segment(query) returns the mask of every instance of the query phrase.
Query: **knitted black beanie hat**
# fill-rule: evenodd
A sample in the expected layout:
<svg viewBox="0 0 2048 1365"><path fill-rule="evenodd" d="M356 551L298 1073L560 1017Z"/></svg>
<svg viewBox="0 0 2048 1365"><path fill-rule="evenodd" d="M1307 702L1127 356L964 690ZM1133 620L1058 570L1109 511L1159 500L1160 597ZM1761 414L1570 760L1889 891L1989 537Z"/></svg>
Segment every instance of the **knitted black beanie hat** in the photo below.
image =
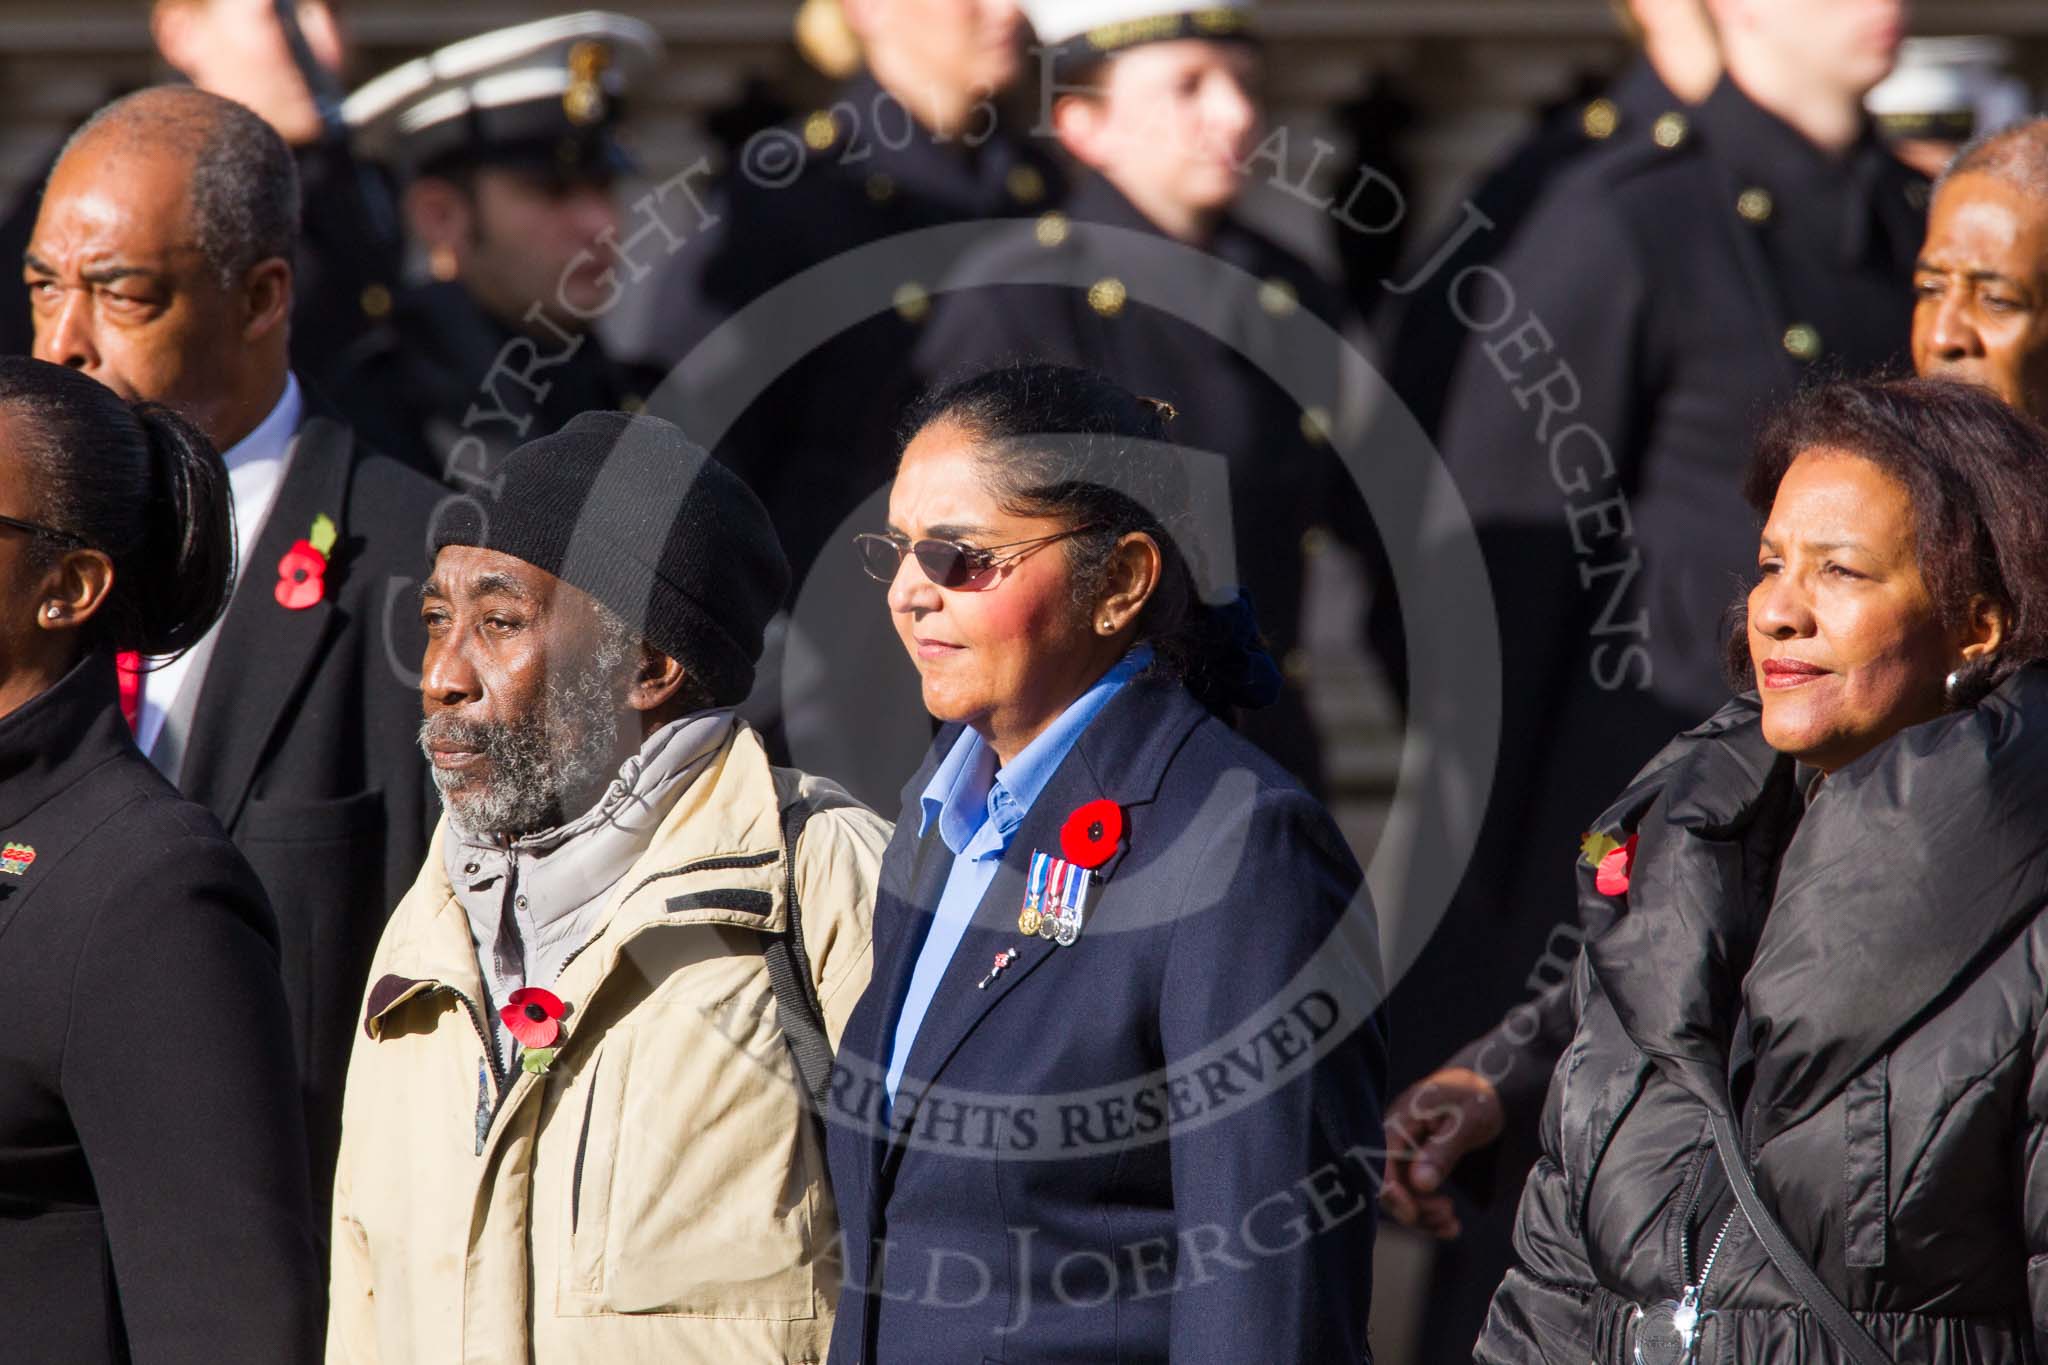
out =
<svg viewBox="0 0 2048 1365"><path fill-rule="evenodd" d="M666 420L617 412L585 412L554 434L527 442L506 457L497 498L480 495L453 502L435 524L433 550L454 544L488 549L518 558L588 593L707 686L717 705L736 705L750 691L766 625L787 594L791 571L763 506L743 482Z"/></svg>

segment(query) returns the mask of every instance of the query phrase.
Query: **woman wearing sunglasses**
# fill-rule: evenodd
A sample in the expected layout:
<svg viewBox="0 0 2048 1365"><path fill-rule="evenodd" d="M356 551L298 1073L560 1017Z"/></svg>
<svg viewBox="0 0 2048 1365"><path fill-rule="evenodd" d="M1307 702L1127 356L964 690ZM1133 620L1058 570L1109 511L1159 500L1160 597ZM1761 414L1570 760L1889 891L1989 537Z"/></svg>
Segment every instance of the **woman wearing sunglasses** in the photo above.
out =
<svg viewBox="0 0 2048 1365"><path fill-rule="evenodd" d="M163 406L128 403L84 374L25 358L0 358L0 1002L0 1318L10 1365L95 1365L99 1362L309 1361L317 1357L317 1274L299 1093L272 914L255 877L207 811L182 799L133 745L117 682L116 652L169 655L197 644L224 608L234 577L227 472L203 436Z"/></svg>
<svg viewBox="0 0 2048 1365"><path fill-rule="evenodd" d="M1358 868L1322 807L1227 723L1237 707L1271 698L1277 681L1241 606L1205 603L1190 563L1188 489L1162 409L1087 371L1039 365L988 372L928 398L913 418L889 503L890 528L858 541L941 730L906 794L876 905L874 982L847 1025L829 1114L832 1172L846 1232L847 1265L832 1358L874 1361L1010 1359L1313 1362L1364 1359L1383 1071L1376 926Z"/></svg>

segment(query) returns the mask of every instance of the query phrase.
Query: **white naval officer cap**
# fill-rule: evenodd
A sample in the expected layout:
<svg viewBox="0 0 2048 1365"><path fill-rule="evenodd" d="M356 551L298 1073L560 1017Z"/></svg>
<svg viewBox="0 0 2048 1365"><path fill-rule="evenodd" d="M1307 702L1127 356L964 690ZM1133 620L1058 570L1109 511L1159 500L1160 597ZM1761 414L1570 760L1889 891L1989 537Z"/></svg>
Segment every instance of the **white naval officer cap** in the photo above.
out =
<svg viewBox="0 0 2048 1365"><path fill-rule="evenodd" d="M565 170L614 171L631 167L613 136L628 86L652 67L662 54L660 40L647 22L617 13L587 11L520 24L462 40L404 64L368 82L344 102L342 112L360 156L415 171L435 171L462 164L550 164Z"/></svg>
<svg viewBox="0 0 2048 1365"><path fill-rule="evenodd" d="M1088 65L1140 44L1181 39L1246 40L1253 37L1254 0L1211 0L1207 3L1191 3L1187 0L1022 0L1022 8L1041 44L1056 51L1056 64L1069 67Z"/></svg>
<svg viewBox="0 0 2048 1365"><path fill-rule="evenodd" d="M1867 95L1865 105L1881 133L1890 140L1924 140L1961 143L2019 121L2029 115L2030 101L2026 85L2010 72L2016 51L2010 41L1995 37L1915 37L1902 42L1893 72Z"/></svg>

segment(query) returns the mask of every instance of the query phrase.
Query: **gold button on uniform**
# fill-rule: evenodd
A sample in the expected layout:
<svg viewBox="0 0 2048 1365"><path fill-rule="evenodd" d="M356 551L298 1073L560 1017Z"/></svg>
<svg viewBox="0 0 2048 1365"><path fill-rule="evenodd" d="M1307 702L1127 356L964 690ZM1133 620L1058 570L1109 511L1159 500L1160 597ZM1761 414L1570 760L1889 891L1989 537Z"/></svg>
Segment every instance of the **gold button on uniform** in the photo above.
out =
<svg viewBox="0 0 2048 1365"><path fill-rule="evenodd" d="M372 283L363 290L359 300L361 309L366 316L373 319L380 319L388 315L392 307L393 301L390 290L382 283Z"/></svg>
<svg viewBox="0 0 2048 1365"><path fill-rule="evenodd" d="M922 322L930 311L930 299L927 291L918 281L908 281L898 287L894 293L892 302L896 312L905 320L914 323Z"/></svg>
<svg viewBox="0 0 2048 1365"><path fill-rule="evenodd" d="M1667 150L1676 148L1684 142L1689 132L1689 126L1685 116L1674 111L1663 114L1653 123L1652 138L1656 145Z"/></svg>
<svg viewBox="0 0 2048 1365"><path fill-rule="evenodd" d="M1006 188L1013 199L1022 204L1035 204L1044 198L1046 187L1044 177L1038 169L1029 165L1018 165L1009 171L1005 179Z"/></svg>
<svg viewBox="0 0 2048 1365"><path fill-rule="evenodd" d="M822 151L831 147L837 139L837 127L830 113L825 111L815 111L806 119L803 130L804 141L812 150Z"/></svg>
<svg viewBox="0 0 2048 1365"><path fill-rule="evenodd" d="M1090 306L1103 317L1114 317L1122 312L1127 301L1127 289L1121 281L1113 277L1106 277L1090 287L1087 296Z"/></svg>
<svg viewBox="0 0 2048 1365"><path fill-rule="evenodd" d="M1258 297L1261 308L1270 315L1277 317L1289 316L1299 309L1298 293L1290 282L1276 277L1265 280L1259 287Z"/></svg>
<svg viewBox="0 0 2048 1365"><path fill-rule="evenodd" d="M871 201L878 203L888 202L894 196L896 187L893 178L885 173L878 172L868 176L865 185L866 194Z"/></svg>
<svg viewBox="0 0 2048 1365"><path fill-rule="evenodd" d="M1600 98L1585 104L1581 118L1582 130L1587 137L1597 140L1603 140L1612 136L1619 124L1619 109L1610 99Z"/></svg>
<svg viewBox="0 0 2048 1365"><path fill-rule="evenodd" d="M1797 323L1788 328L1782 339L1783 348L1795 358L1804 361L1816 359L1822 352L1822 342L1817 330L1807 323Z"/></svg>
<svg viewBox="0 0 2048 1365"><path fill-rule="evenodd" d="M1048 249L1060 247L1069 237L1069 222L1066 215L1056 210L1042 214L1035 224L1034 235L1039 245Z"/></svg>
<svg viewBox="0 0 2048 1365"><path fill-rule="evenodd" d="M1761 187L1752 187L1742 191L1738 198L1736 206L1738 214L1745 220L1753 224L1761 225L1769 220L1774 210L1774 201L1769 192Z"/></svg>

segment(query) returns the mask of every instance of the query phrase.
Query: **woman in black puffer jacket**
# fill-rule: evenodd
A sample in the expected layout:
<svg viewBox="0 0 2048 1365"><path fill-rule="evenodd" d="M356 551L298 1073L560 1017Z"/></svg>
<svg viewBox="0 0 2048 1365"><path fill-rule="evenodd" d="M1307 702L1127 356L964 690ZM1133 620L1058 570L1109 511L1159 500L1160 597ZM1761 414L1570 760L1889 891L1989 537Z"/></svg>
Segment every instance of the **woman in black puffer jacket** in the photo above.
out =
<svg viewBox="0 0 2048 1365"><path fill-rule="evenodd" d="M1482 1362L2024 1362L2048 1359L2048 726L2048 436L1979 391L1921 380L1827 386L1798 398L1767 427L1749 478L1751 502L1768 516L1739 650L1755 689L1675 745L1601 820L1588 848L1621 915L1581 956L1573 983L1577 1030L1552 1082L1542 1124L1544 1152L1522 1197L1514 1267L1498 1292L1475 1356ZM1788 1243L1775 1261L1737 1199L1722 1152L1743 1160ZM1815 1271L1826 1295L1802 1291L1787 1259ZM1823 1321L1830 1296L1854 1323Z"/></svg>

